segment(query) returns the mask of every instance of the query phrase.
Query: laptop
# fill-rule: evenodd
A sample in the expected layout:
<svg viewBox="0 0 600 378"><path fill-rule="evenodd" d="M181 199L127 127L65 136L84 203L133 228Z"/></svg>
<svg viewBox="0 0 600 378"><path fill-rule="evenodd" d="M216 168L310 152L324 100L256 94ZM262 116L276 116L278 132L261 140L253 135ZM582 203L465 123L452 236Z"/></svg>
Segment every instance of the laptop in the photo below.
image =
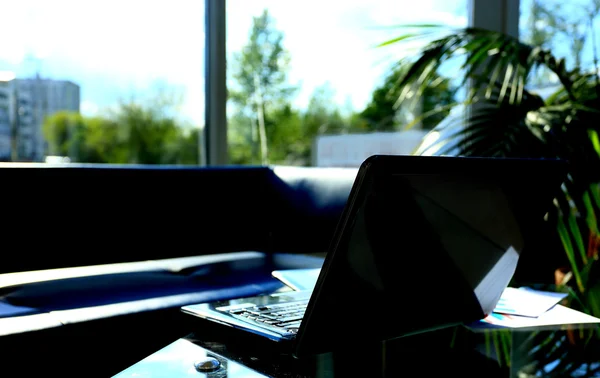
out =
<svg viewBox="0 0 600 378"><path fill-rule="evenodd" d="M281 292L249 298L241 298L184 306L181 311L203 319L228 326L231 332L251 334L274 345L277 351L300 357L406 336L478 320L491 313L514 273L521 252L527 241L528 231L542 222L566 174L566 162L556 160L374 155L360 166L313 290Z"/></svg>

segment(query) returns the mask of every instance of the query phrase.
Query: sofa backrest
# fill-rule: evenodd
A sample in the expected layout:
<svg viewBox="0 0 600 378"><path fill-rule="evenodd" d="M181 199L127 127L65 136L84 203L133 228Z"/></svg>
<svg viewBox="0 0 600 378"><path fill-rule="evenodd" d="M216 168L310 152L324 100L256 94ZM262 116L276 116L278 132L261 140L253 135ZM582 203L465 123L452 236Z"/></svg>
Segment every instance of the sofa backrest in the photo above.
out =
<svg viewBox="0 0 600 378"><path fill-rule="evenodd" d="M345 205L358 170L350 168L280 167L273 167L274 176L278 183L273 186L276 190L279 205L274 209L275 219L285 220L285 222L273 222L271 239L274 251L280 251L301 253L306 251L321 252L327 251L333 234Z"/></svg>
<svg viewBox="0 0 600 378"><path fill-rule="evenodd" d="M0 200L2 204L0 222L3 238L3 262L0 266L0 273L155 259L249 250L269 252L325 252L357 172L324 168L262 167L187 168L175 167L66 165L52 166L37 164L0 166Z"/></svg>

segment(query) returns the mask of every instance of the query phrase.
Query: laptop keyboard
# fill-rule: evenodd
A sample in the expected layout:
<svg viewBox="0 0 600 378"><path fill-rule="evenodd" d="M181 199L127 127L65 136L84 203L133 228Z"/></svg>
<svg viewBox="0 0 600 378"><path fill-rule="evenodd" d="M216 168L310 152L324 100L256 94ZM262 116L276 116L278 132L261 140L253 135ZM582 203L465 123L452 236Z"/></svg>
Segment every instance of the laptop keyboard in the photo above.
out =
<svg viewBox="0 0 600 378"><path fill-rule="evenodd" d="M262 306L260 305L241 309L229 310L229 313L255 322L284 329L289 333L296 334L305 312L308 303L308 299L306 300L296 301L285 303L266 305Z"/></svg>

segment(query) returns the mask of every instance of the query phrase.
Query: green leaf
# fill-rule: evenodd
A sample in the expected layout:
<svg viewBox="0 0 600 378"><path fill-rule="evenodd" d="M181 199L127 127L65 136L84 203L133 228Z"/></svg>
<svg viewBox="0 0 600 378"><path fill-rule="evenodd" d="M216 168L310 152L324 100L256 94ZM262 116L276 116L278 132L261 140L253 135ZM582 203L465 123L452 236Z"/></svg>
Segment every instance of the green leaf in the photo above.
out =
<svg viewBox="0 0 600 378"><path fill-rule="evenodd" d="M405 126L406 130L410 129L416 125L418 123L428 118L447 111L450 110L459 103L458 102L454 102L444 106L440 106L415 117L415 119Z"/></svg>
<svg viewBox="0 0 600 378"><path fill-rule="evenodd" d="M491 98L492 92L495 88L500 88L500 91L502 91L502 86L499 86L497 82L499 78L501 73L506 71L507 65L510 61L510 58L508 54L499 55L497 59L491 59L489 63L488 68L481 77L477 81L477 86L482 86L489 76L489 79L485 93L486 98ZM505 40L501 48L505 50L508 46ZM498 104L502 102L500 96L498 96ZM490 71L493 74L489 75Z"/></svg>
<svg viewBox="0 0 600 378"><path fill-rule="evenodd" d="M600 140L598 134L595 130L588 130L588 133L594 149L599 156L600 156Z"/></svg>
<svg viewBox="0 0 600 378"><path fill-rule="evenodd" d="M600 185L599 185L596 183L590 185L590 189L589 192L590 192L596 206L596 208L600 208Z"/></svg>
<svg viewBox="0 0 600 378"><path fill-rule="evenodd" d="M568 219L568 224L575 243L579 251L581 260L585 266L587 263L586 251L580 230L578 225L574 217L570 216Z"/></svg>
<svg viewBox="0 0 600 378"><path fill-rule="evenodd" d="M468 79L473 77L474 73L478 72L482 65L493 64L490 60L497 59L495 58L489 57L488 52L494 49L499 48L502 42L499 36L494 36L490 39L481 38L471 42L474 45L469 49L466 45L464 50L471 51L470 55L460 69L465 71L462 83L464 85Z"/></svg>
<svg viewBox="0 0 600 378"><path fill-rule="evenodd" d="M586 210L586 222L591 232L596 235L598 234L597 220L592 202L590 195L590 191L586 191L583 195L583 202L585 206Z"/></svg>
<svg viewBox="0 0 600 378"><path fill-rule="evenodd" d="M411 34L405 34L394 38L379 44L375 46L378 47L383 47L391 45L395 43L397 43L410 38L413 38L420 35L413 33Z"/></svg>
<svg viewBox="0 0 600 378"><path fill-rule="evenodd" d="M440 43L439 45L432 47L425 51L417 61L413 63L399 83L399 88L401 88L401 92L398 101L402 102L413 89L412 87L413 83L418 83L421 75L424 70L434 62L441 59L444 49L443 43Z"/></svg>
<svg viewBox="0 0 600 378"><path fill-rule="evenodd" d="M591 311L590 315L598 317L599 315L600 317L600 288L597 284L595 287L589 289L591 290L587 293L587 297L589 304L589 306Z"/></svg>
<svg viewBox="0 0 600 378"><path fill-rule="evenodd" d="M580 292L584 292L585 289L576 260L574 251L573 246L569 237L569 234L562 218L563 217L559 217L558 222L557 229L566 254L571 266L571 269L576 280Z"/></svg>

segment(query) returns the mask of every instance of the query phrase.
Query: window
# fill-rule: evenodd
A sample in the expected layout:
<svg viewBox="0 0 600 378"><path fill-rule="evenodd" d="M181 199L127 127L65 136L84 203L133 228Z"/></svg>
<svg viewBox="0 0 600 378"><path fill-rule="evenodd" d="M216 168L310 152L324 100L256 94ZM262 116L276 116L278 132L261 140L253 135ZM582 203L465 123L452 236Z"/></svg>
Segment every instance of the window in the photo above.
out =
<svg viewBox="0 0 600 378"><path fill-rule="evenodd" d="M0 32L4 37L0 40L0 107L9 114L8 120L0 119L0 160L45 161L48 156L67 156L72 162L166 164L199 164L199 129L204 123L204 2L200 0L149 1L135 0L119 1L26 0L5 2L1 7L3 16ZM6 141L11 135L5 131L12 127L16 128L14 144Z"/></svg>
<svg viewBox="0 0 600 378"><path fill-rule="evenodd" d="M600 21L600 2L593 0L576 0L567 2L554 0L521 0L519 25L520 29L520 35L524 42L550 50L554 56L565 59L566 68L570 70L577 67L584 71L593 72L598 64L594 62L600 59L598 52L598 38L595 32ZM533 81L534 89L543 94L550 93L558 86L557 77L547 70L541 70L534 73Z"/></svg>
<svg viewBox="0 0 600 378"><path fill-rule="evenodd" d="M368 156L375 153L411 153L427 131L440 121L434 118L420 123L417 117L423 111L452 100L456 91L451 80L439 73L447 85L420 102L403 105L394 111L393 84L403 70L402 65L395 65L399 59L413 51L416 43L407 43L378 48L374 46L406 32L390 26L402 24L433 23L467 27L467 0L452 2L433 0L417 2L380 0L374 1L354 0L341 3L308 0L301 2L227 0L227 47L229 100L227 105L229 162L235 164L272 164L334 166L357 166ZM409 124L415 124L411 131L401 131Z"/></svg>
<svg viewBox="0 0 600 378"><path fill-rule="evenodd" d="M9 15L0 26L2 34L11 36L0 41L0 97L0 106L10 117L0 120L0 133L10 140L0 140L0 160L45 161L49 156L64 155L78 162L190 164L201 163L201 129L205 120L204 59L205 2L200 0L95 2L25 0L2 5L3 14ZM452 85L434 101L401 107L398 112L380 113L381 103L392 101L394 96L381 96L393 78L392 63L410 51L410 43L381 49L373 46L399 34L399 30L384 28L397 24L432 22L462 27L467 25L468 5L475 0L444 1L427 0L416 3L403 0L352 0L343 3L310 1L293 3L270 0L227 0L227 52L229 99L227 106L229 163L239 164L354 165L370 152L407 152L431 124L412 122L427 106L448 100L453 93ZM272 98L271 87L260 86L261 91L247 91L253 84L240 85L240 61L237 57L248 43L254 18L262 15L264 10L268 11L269 28L283 35L282 44L288 60L277 98ZM12 145L10 127L29 121L18 119L17 98L27 102L33 128L32 137L25 137L17 125ZM31 138L32 154L24 157L16 152L26 138ZM395 140L403 126L415 123L412 142L407 131L402 135L405 143ZM156 127L134 127L136 116L153 120ZM262 116L258 116L256 101L265 104Z"/></svg>

